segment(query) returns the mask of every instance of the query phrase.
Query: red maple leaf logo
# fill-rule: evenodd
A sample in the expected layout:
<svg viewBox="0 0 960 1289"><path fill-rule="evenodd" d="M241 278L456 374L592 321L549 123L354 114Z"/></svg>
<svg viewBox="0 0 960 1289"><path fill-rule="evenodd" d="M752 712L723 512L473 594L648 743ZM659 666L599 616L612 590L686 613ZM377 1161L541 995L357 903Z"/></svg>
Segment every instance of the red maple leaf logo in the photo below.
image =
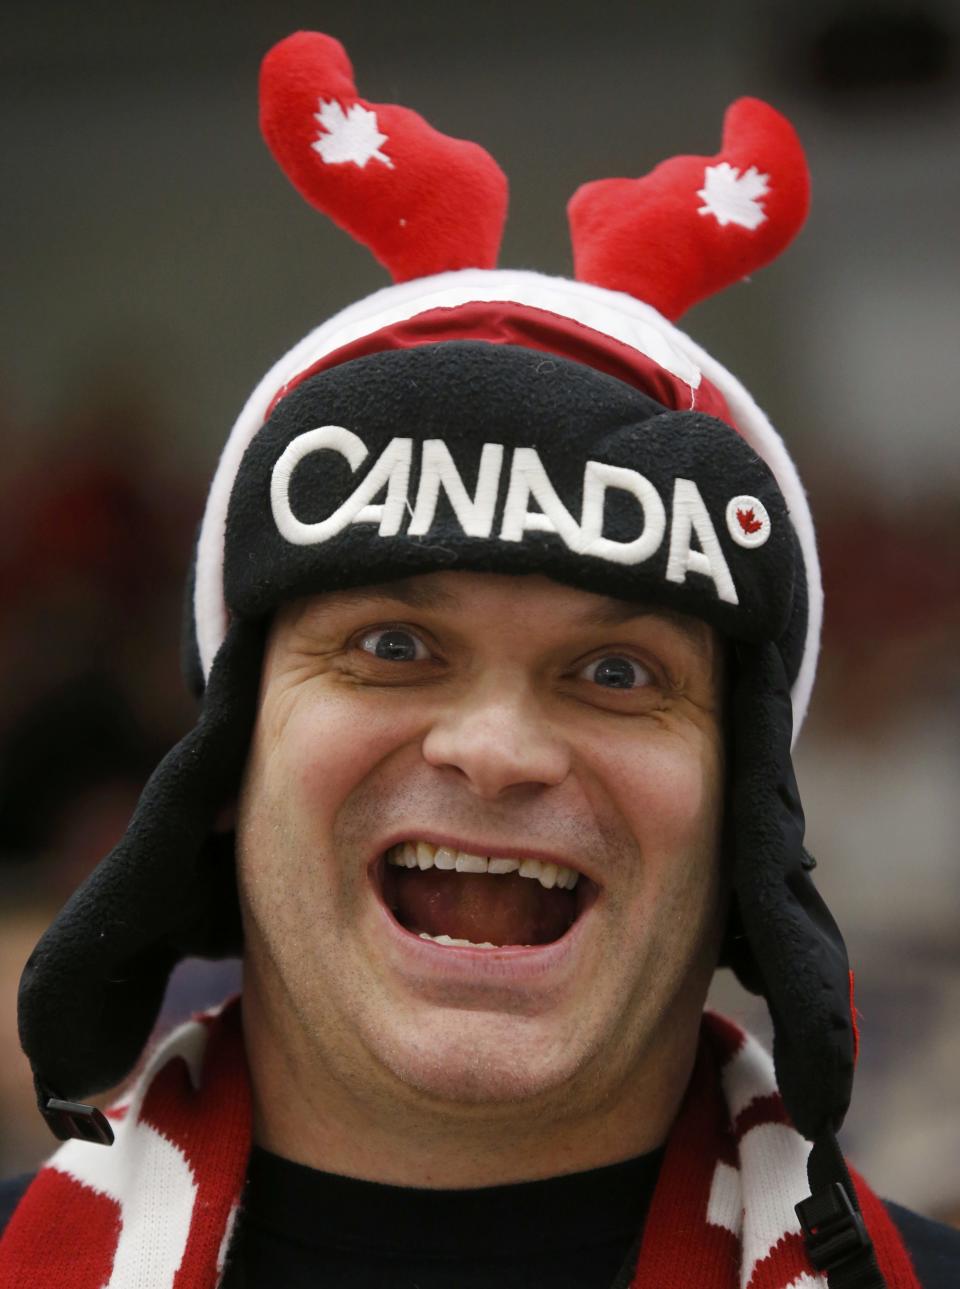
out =
<svg viewBox="0 0 960 1289"><path fill-rule="evenodd" d="M745 534L751 534L760 531L763 526L762 522L755 517L754 509L752 507L746 510L738 508L736 512L737 519L741 527Z"/></svg>

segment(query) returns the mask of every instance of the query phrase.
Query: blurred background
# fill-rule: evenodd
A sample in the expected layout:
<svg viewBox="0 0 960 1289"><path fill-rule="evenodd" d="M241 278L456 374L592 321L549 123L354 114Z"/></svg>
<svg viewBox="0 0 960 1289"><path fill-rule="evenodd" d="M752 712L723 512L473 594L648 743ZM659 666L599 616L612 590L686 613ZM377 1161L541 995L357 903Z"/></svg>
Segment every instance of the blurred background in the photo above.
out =
<svg viewBox="0 0 960 1289"><path fill-rule="evenodd" d="M169 5L7 0L0 17L3 303L0 331L0 1175L32 1167L51 1149L15 1039L15 981L35 938L79 880L120 835L147 772L193 720L177 667L181 586L208 479L230 423L266 367L321 319L387 281L373 257L300 201L258 138L257 63L270 44L299 27L326 30L346 43L365 97L413 106L442 131L480 141L508 172L513 196L501 263L567 274L572 266L563 208L577 185L592 178L643 173L669 154L716 152L724 107L744 92L767 98L796 122L814 171L814 209L805 233L779 264L690 312L682 325L742 378L784 434L811 494L822 546L827 602L823 665L797 765L822 887L846 935L857 974L863 1053L845 1145L880 1192L947 1220L960 1221L960 720L960 451L953 403L960 344L960 8L951 0L898 3L662 0L604 5L294 2ZM236 965L189 964L178 972L163 1023L236 987ZM728 982L718 981L718 1004L763 1031L763 1012Z"/></svg>

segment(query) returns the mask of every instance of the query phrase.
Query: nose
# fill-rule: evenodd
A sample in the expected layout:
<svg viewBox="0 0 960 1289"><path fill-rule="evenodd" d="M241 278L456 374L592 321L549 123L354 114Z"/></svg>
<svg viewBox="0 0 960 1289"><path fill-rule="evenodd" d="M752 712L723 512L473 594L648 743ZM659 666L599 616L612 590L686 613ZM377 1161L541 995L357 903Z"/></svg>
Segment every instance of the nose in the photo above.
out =
<svg viewBox="0 0 960 1289"><path fill-rule="evenodd" d="M567 777L571 766L571 749L565 738L552 727L535 696L522 684L489 677L460 698L449 703L435 718L422 743L422 754L429 765L456 771L475 795L492 801L515 788L557 786Z"/></svg>

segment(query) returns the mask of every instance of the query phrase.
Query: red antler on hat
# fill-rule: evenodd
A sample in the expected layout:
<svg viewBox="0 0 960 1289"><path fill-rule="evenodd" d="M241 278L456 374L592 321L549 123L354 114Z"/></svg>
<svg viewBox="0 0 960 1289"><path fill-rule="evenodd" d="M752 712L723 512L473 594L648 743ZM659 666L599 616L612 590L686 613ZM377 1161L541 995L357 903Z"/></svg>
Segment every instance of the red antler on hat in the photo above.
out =
<svg viewBox="0 0 960 1289"><path fill-rule="evenodd" d="M507 181L496 162L477 144L443 135L412 110L396 105L372 104L358 97L351 64L341 43L325 34L299 31L279 43L264 57L260 82L261 129L276 160L302 196L365 245L399 282L449 269L495 267L506 214Z"/></svg>
<svg viewBox="0 0 960 1289"><path fill-rule="evenodd" d="M809 175L802 147L793 126L769 105L753 97L734 101L725 114L722 150L713 157L679 156L663 162L641 179L603 179L580 186L567 205L574 250L575 276L580 280L627 293L652 305L673 320L692 305L771 261L788 245L803 224L809 207Z"/></svg>

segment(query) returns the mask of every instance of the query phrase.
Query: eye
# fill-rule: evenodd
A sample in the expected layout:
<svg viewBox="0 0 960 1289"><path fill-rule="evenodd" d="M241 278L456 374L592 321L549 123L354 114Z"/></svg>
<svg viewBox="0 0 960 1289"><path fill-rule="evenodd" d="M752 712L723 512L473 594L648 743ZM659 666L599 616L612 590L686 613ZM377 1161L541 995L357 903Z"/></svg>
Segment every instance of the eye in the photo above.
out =
<svg viewBox="0 0 960 1289"><path fill-rule="evenodd" d="M429 652L421 639L411 632L401 628L385 628L369 632L360 639L359 644L362 650L381 659L397 662L419 661L430 657Z"/></svg>
<svg viewBox="0 0 960 1289"><path fill-rule="evenodd" d="M625 656L612 654L596 659L586 665L578 675L604 688L628 690L651 684L653 680L652 673L641 664Z"/></svg>

